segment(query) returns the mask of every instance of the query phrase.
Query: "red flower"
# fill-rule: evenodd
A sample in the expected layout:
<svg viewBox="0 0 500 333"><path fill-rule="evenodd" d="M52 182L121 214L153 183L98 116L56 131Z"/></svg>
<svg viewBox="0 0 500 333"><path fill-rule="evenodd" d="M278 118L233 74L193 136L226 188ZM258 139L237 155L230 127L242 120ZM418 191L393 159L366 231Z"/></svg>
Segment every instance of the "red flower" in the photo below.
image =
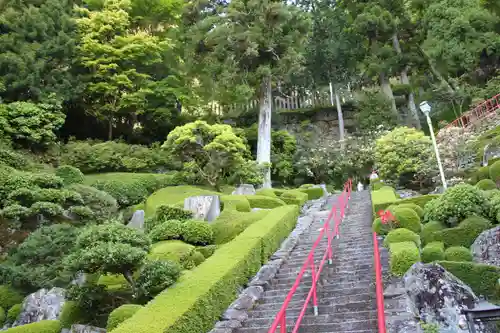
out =
<svg viewBox="0 0 500 333"><path fill-rule="evenodd" d="M395 218L389 210L383 211L384 210L380 210L378 213L379 217L380 216L382 224L386 224L395 220Z"/></svg>

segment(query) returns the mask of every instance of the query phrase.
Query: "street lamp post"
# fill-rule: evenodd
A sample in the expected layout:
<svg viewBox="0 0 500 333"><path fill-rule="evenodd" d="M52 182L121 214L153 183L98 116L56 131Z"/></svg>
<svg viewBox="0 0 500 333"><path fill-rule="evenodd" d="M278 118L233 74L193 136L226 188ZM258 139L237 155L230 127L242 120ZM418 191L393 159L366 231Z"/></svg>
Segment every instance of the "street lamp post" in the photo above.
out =
<svg viewBox="0 0 500 333"><path fill-rule="evenodd" d="M447 185L442 165L437 145L434 133L432 124L431 119L429 115L431 110L431 107L426 100L419 104L420 109L425 116L429 127L431 137L433 144L438 165L443 188L445 190L447 189Z"/></svg>

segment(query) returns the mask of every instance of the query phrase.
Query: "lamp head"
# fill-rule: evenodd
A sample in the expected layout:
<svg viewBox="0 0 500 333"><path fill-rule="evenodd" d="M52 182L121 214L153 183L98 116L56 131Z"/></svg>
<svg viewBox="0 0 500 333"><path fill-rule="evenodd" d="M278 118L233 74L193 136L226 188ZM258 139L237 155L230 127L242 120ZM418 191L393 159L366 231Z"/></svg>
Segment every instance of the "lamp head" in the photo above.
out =
<svg viewBox="0 0 500 333"><path fill-rule="evenodd" d="M421 111L427 116L430 112L431 111L431 107L428 103L427 101L422 101L419 106Z"/></svg>

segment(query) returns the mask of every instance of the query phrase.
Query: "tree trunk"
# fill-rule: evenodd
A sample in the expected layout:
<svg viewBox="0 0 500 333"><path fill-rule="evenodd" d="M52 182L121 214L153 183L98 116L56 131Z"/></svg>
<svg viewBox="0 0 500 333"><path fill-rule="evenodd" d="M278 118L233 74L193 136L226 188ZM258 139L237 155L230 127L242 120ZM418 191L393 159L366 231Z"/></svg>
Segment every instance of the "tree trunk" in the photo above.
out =
<svg viewBox="0 0 500 333"><path fill-rule="evenodd" d="M260 95L259 123L258 130L257 155L257 164L270 164L271 158L271 124L272 104L271 77L265 77L262 81ZM264 188L271 188L271 173L270 168L268 165L264 170L264 180L262 186Z"/></svg>
<svg viewBox="0 0 500 333"><path fill-rule="evenodd" d="M128 282L132 289L133 295L133 297L137 297L138 295L136 287L133 276L132 277L132 272L128 271L127 271L123 273L123 275L125 278L127 282Z"/></svg>
<svg viewBox="0 0 500 333"><path fill-rule="evenodd" d="M339 139L343 149L344 143L344 131L345 133L344 121L343 117L342 108L339 95L337 90L335 89L333 84L330 81L330 87L331 101L332 107L334 104L333 99L333 95L335 95L335 103L337 111L338 116L339 128Z"/></svg>
<svg viewBox="0 0 500 333"><path fill-rule="evenodd" d="M111 116L108 120L108 140L111 141L113 137L113 119Z"/></svg>
<svg viewBox="0 0 500 333"><path fill-rule="evenodd" d="M414 95L412 91L410 91L408 97L408 108L410 111L413 126L419 130L421 129L421 125L417 109L415 104L415 100ZM401 80L404 85L409 85L410 83L408 76L409 66L405 66L401 74ZM400 45L397 33L395 33L392 38L393 38L393 44L396 51L398 55L402 55L402 51Z"/></svg>
<svg viewBox="0 0 500 333"><path fill-rule="evenodd" d="M430 69L434 76L436 76L441 82L445 84L449 93L453 93L455 92L451 85L450 84L435 67L431 59L423 49L422 47L419 47L419 49L424 58L426 59Z"/></svg>
<svg viewBox="0 0 500 333"><path fill-rule="evenodd" d="M394 97L390 83L386 76L384 72L381 72L379 78L380 76L380 84L383 92L387 97L391 103L391 108L395 116L397 117L398 123L401 123L401 117L397 109Z"/></svg>

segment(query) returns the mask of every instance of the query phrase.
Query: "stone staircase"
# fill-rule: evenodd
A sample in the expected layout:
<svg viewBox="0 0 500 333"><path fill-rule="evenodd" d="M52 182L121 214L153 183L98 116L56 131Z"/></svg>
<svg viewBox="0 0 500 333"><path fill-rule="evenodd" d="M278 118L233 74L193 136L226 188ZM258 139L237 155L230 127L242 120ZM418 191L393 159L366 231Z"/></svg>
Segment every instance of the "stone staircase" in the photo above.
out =
<svg viewBox="0 0 500 333"><path fill-rule="evenodd" d="M373 249L371 225L372 208L369 191L352 193L348 211L340 227L340 239L333 239L333 265L325 264L318 283L318 316L314 316L311 303L299 329L300 333L324 333L328 332L359 333L377 332L377 321L374 272L373 265ZM308 230L302 234L298 244L294 249L287 262L285 262L257 305L250 312L248 318L235 333L267 333L286 296L293 284L314 242L318 237L326 215L318 214ZM309 270L304 276L287 309L287 332L291 332L311 285L311 276ZM327 245L325 239L316 249L315 262L319 263ZM330 197L324 210L329 210L338 198Z"/></svg>

